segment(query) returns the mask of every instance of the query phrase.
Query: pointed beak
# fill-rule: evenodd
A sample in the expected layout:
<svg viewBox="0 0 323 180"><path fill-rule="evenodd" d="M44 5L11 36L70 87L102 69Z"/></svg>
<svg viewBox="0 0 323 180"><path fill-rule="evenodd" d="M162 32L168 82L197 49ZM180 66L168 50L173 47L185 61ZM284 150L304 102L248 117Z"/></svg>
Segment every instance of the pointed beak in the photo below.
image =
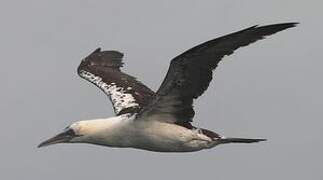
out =
<svg viewBox="0 0 323 180"><path fill-rule="evenodd" d="M70 140L77 136L73 130L74 129L67 128L69 129L67 129L63 132L43 142L38 145L38 148L47 146L59 143L66 143L70 142Z"/></svg>

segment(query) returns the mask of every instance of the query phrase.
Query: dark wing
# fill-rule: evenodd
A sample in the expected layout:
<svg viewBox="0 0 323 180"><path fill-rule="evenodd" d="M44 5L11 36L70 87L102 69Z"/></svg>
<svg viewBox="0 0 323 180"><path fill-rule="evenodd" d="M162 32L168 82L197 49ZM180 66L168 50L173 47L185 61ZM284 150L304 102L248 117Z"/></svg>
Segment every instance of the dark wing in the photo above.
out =
<svg viewBox="0 0 323 180"><path fill-rule="evenodd" d="M123 54L119 52L115 51L100 51L100 47L92 53L82 61L78 68L78 74L83 78L87 80L92 83L98 87L109 97L111 101L116 115L127 113L134 113L138 112L141 108L149 103L153 97L155 93L147 87L133 77L122 72L120 68L123 64L122 60Z"/></svg>
<svg viewBox="0 0 323 180"><path fill-rule="evenodd" d="M212 78L212 72L217 66L219 62L224 56L232 54L237 48L245 46L262 39L266 36L270 35L288 28L294 27L298 23L285 23L283 24L279 24L264 26L254 26L228 35L206 42L195 47L174 58L171 62L169 69L165 78L156 94L155 98L140 113L141 116L158 118L170 122L184 125L191 121L194 115L193 105L193 99L197 98L207 89Z"/></svg>

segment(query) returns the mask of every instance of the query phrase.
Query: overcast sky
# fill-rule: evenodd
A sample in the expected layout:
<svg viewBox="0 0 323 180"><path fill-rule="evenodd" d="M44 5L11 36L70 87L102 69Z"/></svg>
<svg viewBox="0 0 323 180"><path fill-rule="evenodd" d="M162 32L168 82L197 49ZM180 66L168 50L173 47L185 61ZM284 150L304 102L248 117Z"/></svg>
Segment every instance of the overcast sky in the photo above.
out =
<svg viewBox="0 0 323 180"><path fill-rule="evenodd" d="M165 1L100 1L92 0L72 1L58 0L52 1L40 0L18 1L0 0L0 7L1 90L0 114L1 120L0 179L44 179L48 180L67 179L147 179L151 180L180 179L206 179L227 180L231 179L262 180L287 179L300 180L308 179L319 180L323 179L322 167L323 163L323 121L322 116L323 100L322 91L323 60L322 56L323 26L323 2L318 0L299 1L291 0L253 0ZM237 51L222 61L217 69L213 80L207 92L195 102L196 115L193 124L213 130L226 136L253 138L268 138L267 142L252 144L234 144L218 146L214 149L191 153L156 153L132 149L119 149L83 144L64 144L39 149L35 148L41 141L59 132L74 121L86 119L114 116L109 100L100 90L77 76L76 69L82 59L99 46L104 50L119 50L125 54L125 71L135 76L154 90L158 88L168 68L171 58L200 43L257 24L262 25L296 21L302 23L298 27L284 31Z"/></svg>

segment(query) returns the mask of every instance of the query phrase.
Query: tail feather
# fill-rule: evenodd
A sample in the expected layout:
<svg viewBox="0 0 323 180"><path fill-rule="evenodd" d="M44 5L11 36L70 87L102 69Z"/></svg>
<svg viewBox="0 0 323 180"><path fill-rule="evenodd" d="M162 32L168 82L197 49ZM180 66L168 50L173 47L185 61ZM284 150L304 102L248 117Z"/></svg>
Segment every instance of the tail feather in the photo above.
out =
<svg viewBox="0 0 323 180"><path fill-rule="evenodd" d="M264 141L266 141L266 139L255 139L239 138L225 138L217 140L222 144L231 143L254 143Z"/></svg>

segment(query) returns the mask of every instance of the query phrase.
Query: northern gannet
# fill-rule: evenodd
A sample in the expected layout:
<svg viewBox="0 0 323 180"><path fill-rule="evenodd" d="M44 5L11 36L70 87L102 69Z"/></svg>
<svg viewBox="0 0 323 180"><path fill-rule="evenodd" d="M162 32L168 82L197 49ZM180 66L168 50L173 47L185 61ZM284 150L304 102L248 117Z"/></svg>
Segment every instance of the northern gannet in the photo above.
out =
<svg viewBox="0 0 323 180"><path fill-rule="evenodd" d="M207 89L212 78L212 72L224 56L231 54L240 47L246 46L271 34L296 26L297 23L284 23L264 26L255 26L215 39L208 41L190 49L171 60L170 66L166 76L156 93L133 77L121 71L123 54L117 51L103 51L99 48L82 60L77 71L80 76L98 87L108 96L112 103L116 117L99 119L78 121L69 126L61 133L41 143L38 147L46 146L58 143L87 143L112 147L127 147L159 152L191 152L215 147L216 145L230 143L252 143L266 140L264 139L228 138L206 129L195 127L191 124L194 115L193 104L193 100L199 97Z"/></svg>

